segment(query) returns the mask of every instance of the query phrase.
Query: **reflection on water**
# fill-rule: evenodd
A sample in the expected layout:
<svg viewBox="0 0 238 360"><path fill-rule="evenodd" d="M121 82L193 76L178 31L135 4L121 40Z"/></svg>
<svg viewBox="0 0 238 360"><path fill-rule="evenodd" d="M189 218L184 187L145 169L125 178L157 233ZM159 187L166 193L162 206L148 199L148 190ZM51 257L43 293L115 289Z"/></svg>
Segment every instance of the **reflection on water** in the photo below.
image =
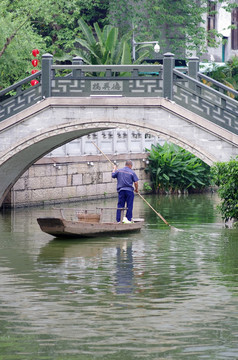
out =
<svg viewBox="0 0 238 360"><path fill-rule="evenodd" d="M214 194L188 197L146 197L154 207L173 225L186 231L173 233L139 197L135 201L135 216L145 217L145 226L140 233L121 236L82 240L58 240L40 231L35 218L50 213L51 209L22 209L0 215L0 280L1 284L0 301L0 360L22 360L108 359L224 359L238 359L238 327L237 322L238 310L237 287L238 257L238 229L225 229L216 209L218 199ZM107 206L114 206L115 199L106 201ZM101 202L92 202L84 205L90 208Z"/></svg>
<svg viewBox="0 0 238 360"><path fill-rule="evenodd" d="M133 289L133 262L132 245L130 242L129 246L126 240L121 246L117 246L116 271L116 282L115 280L116 292L119 294L127 294L132 293Z"/></svg>

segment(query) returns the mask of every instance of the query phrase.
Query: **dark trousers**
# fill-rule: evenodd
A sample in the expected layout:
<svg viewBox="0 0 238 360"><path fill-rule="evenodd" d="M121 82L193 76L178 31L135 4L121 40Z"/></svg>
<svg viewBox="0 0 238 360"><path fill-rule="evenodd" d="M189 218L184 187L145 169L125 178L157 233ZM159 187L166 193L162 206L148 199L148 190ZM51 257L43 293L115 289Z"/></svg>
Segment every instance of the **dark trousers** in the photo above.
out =
<svg viewBox="0 0 238 360"><path fill-rule="evenodd" d="M126 217L130 222L132 218L133 205L134 197L134 191L122 190L118 192L118 203L117 207L120 208L124 208L126 203L127 207ZM118 223L121 219L121 210L117 210L116 219Z"/></svg>

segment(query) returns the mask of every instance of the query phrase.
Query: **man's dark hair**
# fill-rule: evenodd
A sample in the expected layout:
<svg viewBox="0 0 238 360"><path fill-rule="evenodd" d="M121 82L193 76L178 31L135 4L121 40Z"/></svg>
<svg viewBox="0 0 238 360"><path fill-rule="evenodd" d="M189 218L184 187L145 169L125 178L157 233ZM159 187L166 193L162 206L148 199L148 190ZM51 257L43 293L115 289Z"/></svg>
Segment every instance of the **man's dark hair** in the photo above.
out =
<svg viewBox="0 0 238 360"><path fill-rule="evenodd" d="M133 164L131 160L126 160L126 161L125 165L128 166L132 166Z"/></svg>

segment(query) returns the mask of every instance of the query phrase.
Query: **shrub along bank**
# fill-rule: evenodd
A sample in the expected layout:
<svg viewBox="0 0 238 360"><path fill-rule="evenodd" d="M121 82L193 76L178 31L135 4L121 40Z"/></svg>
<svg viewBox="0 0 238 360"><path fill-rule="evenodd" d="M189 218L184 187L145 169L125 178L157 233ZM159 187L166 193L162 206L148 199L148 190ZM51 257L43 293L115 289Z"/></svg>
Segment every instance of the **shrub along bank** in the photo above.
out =
<svg viewBox="0 0 238 360"><path fill-rule="evenodd" d="M178 146L171 143L165 143L163 146L159 144L155 145L152 145L151 150L146 149L150 152L148 157L149 163L146 170L150 175L154 192L162 194L165 193L172 193L187 192L189 193L202 191L211 184L210 166L205 163L194 155Z"/></svg>
<svg viewBox="0 0 238 360"><path fill-rule="evenodd" d="M238 186L238 157L235 159L231 160L228 162L223 162L217 163L211 168L211 172L215 183L218 187L218 192L221 198L221 205L218 206L221 212L223 218L226 222L231 219L235 220L237 225L238 217L238 190L237 192Z"/></svg>

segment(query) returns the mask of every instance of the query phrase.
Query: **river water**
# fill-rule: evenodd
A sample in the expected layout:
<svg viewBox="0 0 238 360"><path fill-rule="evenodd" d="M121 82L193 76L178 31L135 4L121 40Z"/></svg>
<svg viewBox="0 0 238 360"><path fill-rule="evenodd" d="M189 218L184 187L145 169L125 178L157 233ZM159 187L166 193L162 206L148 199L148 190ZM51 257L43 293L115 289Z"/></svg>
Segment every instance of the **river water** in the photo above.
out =
<svg viewBox="0 0 238 360"><path fill-rule="evenodd" d="M175 231L163 223L160 219L138 196L135 200L134 216L145 217L145 225L140 233L85 240L57 240L41 231L36 221L38 216L48 216L50 208L19 209L0 214L0 360L75 360L108 359L112 360L157 359L210 359L238 359L238 229L226 229L216 208L219 199L216 194L179 197L165 197L145 196L151 204L170 224L185 231ZM116 199L90 202L82 207L115 206Z"/></svg>

